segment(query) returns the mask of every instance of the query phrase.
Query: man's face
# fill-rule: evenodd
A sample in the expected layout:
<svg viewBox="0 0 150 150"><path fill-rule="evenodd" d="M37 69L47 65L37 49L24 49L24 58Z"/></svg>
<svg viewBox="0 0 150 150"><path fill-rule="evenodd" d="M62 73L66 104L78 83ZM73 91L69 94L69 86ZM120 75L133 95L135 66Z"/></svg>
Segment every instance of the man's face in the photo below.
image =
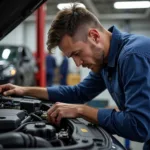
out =
<svg viewBox="0 0 150 150"><path fill-rule="evenodd" d="M77 40L79 41L73 41L72 37L65 35L62 40L60 44L59 43L59 48L61 49L65 56L69 57L68 58L72 57L77 67L82 66L82 67L86 67L90 69L94 72L98 72L103 66L104 62L104 52L103 47L100 41L90 36L89 35L86 41Z"/></svg>

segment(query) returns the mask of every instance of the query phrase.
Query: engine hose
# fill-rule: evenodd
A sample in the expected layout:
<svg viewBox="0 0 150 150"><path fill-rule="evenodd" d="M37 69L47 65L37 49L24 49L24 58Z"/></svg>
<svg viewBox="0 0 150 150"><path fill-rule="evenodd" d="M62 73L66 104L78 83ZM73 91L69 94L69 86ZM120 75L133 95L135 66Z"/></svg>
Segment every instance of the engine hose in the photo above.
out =
<svg viewBox="0 0 150 150"><path fill-rule="evenodd" d="M44 120L37 115L33 113L29 114L31 115L31 117L37 121L41 121Z"/></svg>
<svg viewBox="0 0 150 150"><path fill-rule="evenodd" d="M31 124L33 124L33 122L28 122L21 124L21 126L20 126L14 130L12 131L9 132L17 132L23 129L26 125Z"/></svg>
<svg viewBox="0 0 150 150"><path fill-rule="evenodd" d="M26 123L32 120L32 117L30 116L26 117L21 123L22 124Z"/></svg>
<svg viewBox="0 0 150 150"><path fill-rule="evenodd" d="M49 142L42 138L30 135L31 134L26 134L19 132L18 133L12 132L14 133L10 132L12 133L4 133L0 135L0 144L5 148L29 148L44 147L52 147L52 146Z"/></svg>

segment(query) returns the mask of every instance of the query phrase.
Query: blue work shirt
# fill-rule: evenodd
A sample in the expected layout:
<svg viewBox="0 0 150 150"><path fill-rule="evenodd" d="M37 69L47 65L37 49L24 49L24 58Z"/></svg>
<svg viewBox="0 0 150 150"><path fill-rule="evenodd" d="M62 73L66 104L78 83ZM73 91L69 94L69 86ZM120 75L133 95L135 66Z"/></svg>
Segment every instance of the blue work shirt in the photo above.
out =
<svg viewBox="0 0 150 150"><path fill-rule="evenodd" d="M66 77L68 73L68 58L65 56L63 56L63 58L62 62L60 66L60 74Z"/></svg>
<svg viewBox="0 0 150 150"><path fill-rule="evenodd" d="M99 109L97 118L98 118L99 125L106 129L109 133L118 135L129 139L135 141L143 142L147 142L150 138L150 38L145 37L132 34L124 33L120 32L117 28L113 26L109 30L112 34L112 38L111 40L108 59L108 63L106 67L101 70L98 74L91 72L89 74L82 82L77 85L73 86L62 86L50 88L47 88L50 100L55 101L71 103L84 103L91 100L96 96L106 89L107 89L121 111L118 112L113 109Z"/></svg>

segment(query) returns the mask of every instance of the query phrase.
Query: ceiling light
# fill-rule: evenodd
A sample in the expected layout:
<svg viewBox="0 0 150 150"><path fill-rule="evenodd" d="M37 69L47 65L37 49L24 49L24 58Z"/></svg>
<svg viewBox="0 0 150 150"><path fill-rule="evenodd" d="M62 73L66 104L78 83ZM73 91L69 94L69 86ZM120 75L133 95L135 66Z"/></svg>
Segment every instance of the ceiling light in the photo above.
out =
<svg viewBox="0 0 150 150"><path fill-rule="evenodd" d="M57 6L58 9L61 10L67 8L69 8L75 4L73 3L59 3ZM80 3L75 3L79 5L76 6L86 8L84 4Z"/></svg>
<svg viewBox="0 0 150 150"><path fill-rule="evenodd" d="M150 8L150 1L125 1L123 2L115 2L114 4L114 8L119 9L135 9L146 8Z"/></svg>

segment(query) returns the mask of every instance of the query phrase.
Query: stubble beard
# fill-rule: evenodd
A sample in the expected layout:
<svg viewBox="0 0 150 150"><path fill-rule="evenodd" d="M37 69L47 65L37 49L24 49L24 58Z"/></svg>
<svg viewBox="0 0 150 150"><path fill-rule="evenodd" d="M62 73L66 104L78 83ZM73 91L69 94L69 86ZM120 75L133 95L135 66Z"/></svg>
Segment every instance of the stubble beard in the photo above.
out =
<svg viewBox="0 0 150 150"><path fill-rule="evenodd" d="M96 73L98 73L103 69L105 65L104 60L104 53L103 50L98 59L96 59L96 63L98 65L96 65L94 70L94 67L92 71Z"/></svg>

